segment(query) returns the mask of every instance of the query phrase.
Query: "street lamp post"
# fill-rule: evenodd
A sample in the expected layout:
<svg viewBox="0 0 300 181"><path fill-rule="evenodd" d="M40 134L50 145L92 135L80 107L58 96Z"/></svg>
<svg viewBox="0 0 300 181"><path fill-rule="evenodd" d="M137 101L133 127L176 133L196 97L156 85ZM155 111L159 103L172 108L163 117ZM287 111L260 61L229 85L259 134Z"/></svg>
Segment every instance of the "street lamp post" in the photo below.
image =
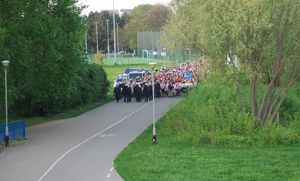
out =
<svg viewBox="0 0 300 181"><path fill-rule="evenodd" d="M106 18L107 26L107 56L109 57L110 50L109 45L109 21L111 20L107 19Z"/></svg>
<svg viewBox="0 0 300 181"><path fill-rule="evenodd" d="M114 35L114 61L116 65L116 27L115 24L116 26L115 19L115 13L114 4L114 0L113 1L113 21Z"/></svg>
<svg viewBox="0 0 300 181"><path fill-rule="evenodd" d="M117 51L119 54L119 23L116 23L117 27Z"/></svg>
<svg viewBox="0 0 300 181"><path fill-rule="evenodd" d="M153 108L153 117L152 115L153 121L152 119L153 125L152 139L152 143L156 143L157 141L156 131L155 122L155 99L154 94L155 96L154 91L154 71L156 63L152 62L148 64L150 65L150 67L152 70L152 92Z"/></svg>
<svg viewBox="0 0 300 181"><path fill-rule="evenodd" d="M87 33L85 36L85 45L86 55L88 53L87 50Z"/></svg>
<svg viewBox="0 0 300 181"><path fill-rule="evenodd" d="M97 52L96 52L97 54L99 50L98 45L98 31L97 22L95 22L96 26L96 44Z"/></svg>
<svg viewBox="0 0 300 181"><path fill-rule="evenodd" d="M9 135L8 120L8 108L7 101L8 103L7 98L7 68L10 62L8 60L4 60L3 62L2 60L3 67L4 65L5 75L5 110L6 120L5 135L5 146L8 147L9 145Z"/></svg>

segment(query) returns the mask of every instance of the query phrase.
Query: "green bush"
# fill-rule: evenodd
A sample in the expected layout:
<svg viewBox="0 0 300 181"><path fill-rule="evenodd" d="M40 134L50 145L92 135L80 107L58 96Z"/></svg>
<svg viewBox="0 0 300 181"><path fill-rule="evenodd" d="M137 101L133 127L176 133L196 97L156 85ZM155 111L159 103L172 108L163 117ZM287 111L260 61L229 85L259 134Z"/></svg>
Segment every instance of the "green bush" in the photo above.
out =
<svg viewBox="0 0 300 181"><path fill-rule="evenodd" d="M250 113L243 111L240 107L236 98L234 88L229 86L223 78L218 76L211 76L191 91L188 96L165 117L167 124L167 130L170 134L174 135L176 140L182 143L184 142L195 145L211 144L216 145L227 145L231 146L250 145L273 144L283 144L300 143L299 134L300 136L300 114L294 114L294 120L291 120L291 126L286 126L277 123L264 125L263 127L255 128L255 120Z"/></svg>
<svg viewBox="0 0 300 181"><path fill-rule="evenodd" d="M27 85L27 87L11 87L10 96L10 110L20 115L32 116L33 115L48 115L62 112L67 109L89 103L103 98L107 95L108 89L108 82L106 74L104 70L100 65L94 64L87 64L83 63L80 69L75 72L67 79L61 80L57 77L53 77L53 82L43 81L45 82L25 82Z"/></svg>
<svg viewBox="0 0 300 181"><path fill-rule="evenodd" d="M98 99L104 98L107 95L109 82L108 83L107 76L104 70L100 65L96 64L87 64L85 67L78 72L78 75L74 85L76 85L74 94L72 98L73 102L73 104L78 105L89 103Z"/></svg>
<svg viewBox="0 0 300 181"><path fill-rule="evenodd" d="M107 92L107 83L106 76L102 68L98 65L88 65L83 55L84 54L82 46L86 32L86 26L84 22L84 18L80 15L80 11L75 5L74 1L68 0L61 3L50 3L38 2L29 4L25 1L17 2L13 1L1 3L0 8L0 59L3 60L7 59L11 61L8 70L9 109L10 114L30 116L47 115L62 112L66 109L79 105L94 101L105 96ZM0 94L4 96L4 87L0 85ZM3 83L3 71L0 75L1 80ZM3 100L1 98L0 105L4 105ZM25 14L21 16L18 12ZM9 17L5 15L12 13Z"/></svg>
<svg viewBox="0 0 300 181"><path fill-rule="evenodd" d="M300 84L298 83L290 89L286 98L283 102L283 103L280 109L280 121L282 124L289 125L292 120L293 122L293 116L295 116L295 113L299 112L300 108L300 97L299 99L300 91Z"/></svg>

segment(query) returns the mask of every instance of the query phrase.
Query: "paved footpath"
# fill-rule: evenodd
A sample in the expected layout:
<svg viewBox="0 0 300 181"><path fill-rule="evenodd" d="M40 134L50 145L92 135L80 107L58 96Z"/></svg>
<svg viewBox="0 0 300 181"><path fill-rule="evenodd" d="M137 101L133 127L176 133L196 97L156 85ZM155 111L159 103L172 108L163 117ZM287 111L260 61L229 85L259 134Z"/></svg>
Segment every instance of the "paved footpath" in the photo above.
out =
<svg viewBox="0 0 300 181"><path fill-rule="evenodd" d="M74 118L50 122L27 128L27 134L28 140L20 144L8 148L0 153L0 180L3 181L98 181L117 181L122 180L115 171L113 165L113 161L118 154L144 130L152 123L152 102L144 103L138 103L134 102L130 103L118 103L112 102ZM162 98L156 100L156 120L163 115L181 99L175 98ZM151 136L148 141L151 142Z"/></svg>

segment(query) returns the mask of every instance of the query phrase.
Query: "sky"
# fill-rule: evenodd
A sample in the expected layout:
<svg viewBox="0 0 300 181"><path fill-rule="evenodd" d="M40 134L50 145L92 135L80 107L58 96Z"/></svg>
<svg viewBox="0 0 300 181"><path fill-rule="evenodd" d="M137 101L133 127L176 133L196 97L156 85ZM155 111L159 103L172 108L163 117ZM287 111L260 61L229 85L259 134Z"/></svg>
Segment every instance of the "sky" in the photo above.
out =
<svg viewBox="0 0 300 181"><path fill-rule="evenodd" d="M89 14L89 12L93 11L93 12L97 11L99 12L102 10L112 10L113 8L113 0L79 0L79 4L87 5L88 6L83 12L83 14ZM115 8L116 9L120 10L121 9L132 9L136 6L142 4L154 4L158 3L167 5L172 1L170 0L114 0Z"/></svg>

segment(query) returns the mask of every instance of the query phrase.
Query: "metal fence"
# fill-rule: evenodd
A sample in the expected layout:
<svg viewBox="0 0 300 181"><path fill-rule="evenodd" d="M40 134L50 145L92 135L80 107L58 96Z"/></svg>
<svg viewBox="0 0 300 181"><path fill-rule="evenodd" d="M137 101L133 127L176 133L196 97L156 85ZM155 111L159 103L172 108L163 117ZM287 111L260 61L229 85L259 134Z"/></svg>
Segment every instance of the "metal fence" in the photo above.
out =
<svg viewBox="0 0 300 181"><path fill-rule="evenodd" d="M201 54L192 54L190 48L187 48L183 50L179 50L175 52L170 52L172 51L167 50L161 42L161 37L165 35L165 32L152 32L146 31L148 32L137 32L137 48L135 51L134 55L137 57L141 57L147 59L155 59L168 60L172 60L178 62L178 63L183 62L190 60L195 60L199 59L200 56L201 58Z"/></svg>
<svg viewBox="0 0 300 181"><path fill-rule="evenodd" d="M137 32L137 48L140 50L146 50L154 52L161 52L163 51L163 47L161 43L160 44L160 39L164 32Z"/></svg>
<svg viewBox="0 0 300 181"><path fill-rule="evenodd" d="M25 139L26 133L25 126L25 122L24 120L20 120L18 121L10 122L8 123L9 133L9 139L12 140L21 139ZM5 129L6 125L4 124L0 124L0 141L5 141Z"/></svg>

